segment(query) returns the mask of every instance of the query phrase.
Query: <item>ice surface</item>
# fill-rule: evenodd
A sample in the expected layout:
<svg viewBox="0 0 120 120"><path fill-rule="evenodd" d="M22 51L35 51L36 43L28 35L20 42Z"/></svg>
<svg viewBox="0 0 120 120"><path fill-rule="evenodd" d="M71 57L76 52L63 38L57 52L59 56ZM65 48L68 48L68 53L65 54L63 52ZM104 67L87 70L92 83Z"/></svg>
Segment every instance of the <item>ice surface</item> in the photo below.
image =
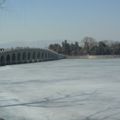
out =
<svg viewBox="0 0 120 120"><path fill-rule="evenodd" d="M120 118L120 59L102 59L98 60L76 59L69 59L49 62L44 62L31 64L15 65L0 67L0 118L4 118L6 120L119 120Z"/></svg>

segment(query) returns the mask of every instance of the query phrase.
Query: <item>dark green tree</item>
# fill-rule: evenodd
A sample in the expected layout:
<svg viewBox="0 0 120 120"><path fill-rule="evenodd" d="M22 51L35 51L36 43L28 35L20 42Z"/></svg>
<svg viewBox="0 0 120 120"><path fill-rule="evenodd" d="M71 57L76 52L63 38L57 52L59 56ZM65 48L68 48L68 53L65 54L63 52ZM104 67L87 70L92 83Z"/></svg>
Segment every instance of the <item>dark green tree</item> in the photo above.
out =
<svg viewBox="0 0 120 120"><path fill-rule="evenodd" d="M68 40L64 40L62 43L62 49L63 51L62 52L66 55L70 55L71 51L70 48L70 44L66 41Z"/></svg>

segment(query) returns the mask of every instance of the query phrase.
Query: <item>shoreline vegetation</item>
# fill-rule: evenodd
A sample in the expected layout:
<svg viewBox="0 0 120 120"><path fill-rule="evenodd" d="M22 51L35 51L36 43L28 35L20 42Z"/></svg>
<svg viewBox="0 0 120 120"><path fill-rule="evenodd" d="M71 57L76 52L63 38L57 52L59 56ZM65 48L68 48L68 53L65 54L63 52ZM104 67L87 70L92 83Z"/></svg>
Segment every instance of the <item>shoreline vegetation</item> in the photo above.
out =
<svg viewBox="0 0 120 120"><path fill-rule="evenodd" d="M68 42L68 40L64 40L61 44L57 43L51 44L48 46L49 49L54 51L60 54L62 54L66 56L66 58L87 58L91 59L96 58L120 58L120 41L104 40L100 41L96 41L94 38L90 37L86 37L84 38L80 41L72 42Z"/></svg>

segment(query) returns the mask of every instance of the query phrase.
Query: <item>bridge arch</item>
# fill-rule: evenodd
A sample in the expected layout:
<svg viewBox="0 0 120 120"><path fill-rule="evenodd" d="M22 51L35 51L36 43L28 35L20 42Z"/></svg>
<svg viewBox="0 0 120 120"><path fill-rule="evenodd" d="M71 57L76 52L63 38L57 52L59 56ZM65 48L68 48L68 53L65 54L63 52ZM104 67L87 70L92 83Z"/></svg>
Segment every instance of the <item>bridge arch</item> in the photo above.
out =
<svg viewBox="0 0 120 120"><path fill-rule="evenodd" d="M1 65L5 65L5 56L3 54L0 59L0 61Z"/></svg>
<svg viewBox="0 0 120 120"><path fill-rule="evenodd" d="M36 53L34 50L32 57L33 61L34 59L35 61Z"/></svg>
<svg viewBox="0 0 120 120"><path fill-rule="evenodd" d="M21 58L21 54L19 53L17 53L17 58L18 64L20 62Z"/></svg>
<svg viewBox="0 0 120 120"><path fill-rule="evenodd" d="M12 63L15 64L16 62L16 54L14 52L12 55Z"/></svg>
<svg viewBox="0 0 120 120"><path fill-rule="evenodd" d="M32 53L28 52L28 56L27 59L30 60L31 56L31 54Z"/></svg>
<svg viewBox="0 0 120 120"><path fill-rule="evenodd" d="M37 59L40 59L40 52L38 52L37 55Z"/></svg>
<svg viewBox="0 0 120 120"><path fill-rule="evenodd" d="M26 57L26 52L23 52L22 57L22 59L25 63Z"/></svg>
<svg viewBox="0 0 120 120"><path fill-rule="evenodd" d="M45 52L45 58L47 61L48 54L49 53Z"/></svg>
<svg viewBox="0 0 120 120"><path fill-rule="evenodd" d="M6 57L6 64L10 64L10 60L11 60L9 53Z"/></svg>
<svg viewBox="0 0 120 120"><path fill-rule="evenodd" d="M43 60L44 58L44 52L42 50L41 57Z"/></svg>

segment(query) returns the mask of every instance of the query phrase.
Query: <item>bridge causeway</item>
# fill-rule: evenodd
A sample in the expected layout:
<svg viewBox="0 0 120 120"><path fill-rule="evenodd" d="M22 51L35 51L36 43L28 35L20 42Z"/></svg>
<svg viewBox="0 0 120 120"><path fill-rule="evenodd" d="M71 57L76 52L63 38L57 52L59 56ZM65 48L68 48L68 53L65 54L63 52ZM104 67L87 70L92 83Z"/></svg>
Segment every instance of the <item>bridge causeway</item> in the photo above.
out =
<svg viewBox="0 0 120 120"><path fill-rule="evenodd" d="M0 66L7 65L15 64L30 63L45 61L57 60L65 58L64 56L53 51L47 49L33 48L16 48L14 49L0 49Z"/></svg>

